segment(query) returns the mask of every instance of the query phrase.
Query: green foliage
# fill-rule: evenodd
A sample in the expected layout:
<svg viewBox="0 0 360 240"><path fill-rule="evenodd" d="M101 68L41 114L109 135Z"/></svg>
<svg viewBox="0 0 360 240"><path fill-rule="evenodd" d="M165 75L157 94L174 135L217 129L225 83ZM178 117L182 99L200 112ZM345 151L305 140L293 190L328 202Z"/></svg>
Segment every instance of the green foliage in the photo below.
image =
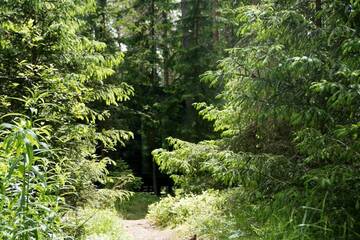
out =
<svg viewBox="0 0 360 240"><path fill-rule="evenodd" d="M169 136L179 137L189 140L198 140L212 136L211 126L199 117L192 105L195 101L204 101L214 96L214 91L200 81L199 75L215 65L217 60L222 56L223 48L228 45L228 36L232 36L229 30L232 24L223 22L212 16L221 11L223 5L231 5L231 1L221 1L217 5L211 1L200 0L196 1L192 0L183 1L165 0L144 1L136 0L126 0L120 9L117 20L113 26L115 28L120 28L123 35L117 40L127 47L126 57L122 66L122 79L133 86L136 93L132 101L128 105L132 117L130 123L136 131L148 144L147 148L151 151L166 144L165 138ZM211 36L219 31L219 39ZM151 158L148 150L146 157Z"/></svg>
<svg viewBox="0 0 360 240"><path fill-rule="evenodd" d="M115 206L118 213L125 219L134 220L143 219L146 215L148 212L148 206L158 201L160 199L156 195L149 193L137 192L133 194L133 195L126 199L118 199L116 202L116 206Z"/></svg>
<svg viewBox="0 0 360 240"><path fill-rule="evenodd" d="M125 162L121 161L117 162L115 166L112 166L113 168L115 167L115 169L111 169L108 174L107 177L105 187L109 189L122 190L135 191L139 190L142 184L142 181L140 177L135 177L129 167Z"/></svg>
<svg viewBox="0 0 360 240"><path fill-rule="evenodd" d="M192 236L195 234L201 239L240 239L244 234L238 227L233 216L226 211L230 211L231 207L237 207L234 205L229 205L228 198L234 194L232 192L222 191L210 191L210 190L197 195L192 194L179 197L167 197L162 199L161 201L150 206L150 210L147 218L153 223L159 226L166 227L177 227L176 229L179 234L183 236Z"/></svg>
<svg viewBox="0 0 360 240"><path fill-rule="evenodd" d="M360 239L359 183L360 115L359 77L360 73L360 4L358 0L310 1L285 0L213 1L196 0L168 1L44 0L3 0L0 5L0 121L12 124L3 124L0 133L0 239L54 239L62 237L60 218L66 204L75 207L88 204L94 207L107 207L132 195L126 189L136 189L140 183L120 160L110 158L110 152L135 136L126 129L133 128L141 146L136 148L146 168L150 166L149 150L161 146L170 150L160 149L153 152L156 161L164 172L171 174L181 194L199 193L212 188L201 195L186 195L166 199L152 208L151 218L175 224L184 224L203 237L213 239ZM171 138L167 145L164 140L168 135L194 141L215 137L207 123L195 115L194 105L205 120L211 121L220 139L193 143ZM111 230L104 227L114 224L110 218L93 231L98 235ZM233 44L216 69L203 74L207 69L213 69L229 44ZM78 227L64 229L73 237L80 237ZM134 196L140 207L148 203L143 196ZM137 94L131 104L123 104L134 95L134 89ZM124 61L120 48L127 50L127 57ZM95 183L108 188L99 190L94 187ZM239 188L235 192L223 190L228 188ZM124 211L131 207L125 204Z"/></svg>
<svg viewBox="0 0 360 240"><path fill-rule="evenodd" d="M106 165L113 163L110 159L99 156L96 151L96 147L101 144L106 148L111 149L132 137L130 132L117 129L97 129L97 122L108 118L110 114L107 109L96 109L96 103L101 102L107 105L116 105L120 102L128 99L133 93L133 89L124 82L116 85L109 83L108 79L114 72L113 68L122 62L122 54L118 52L111 55L105 53L107 45L80 34L86 27L86 22L81 19L94 10L95 2L86 0L77 2L64 0L55 2L51 1L36 1L23 4L19 1L5 1L1 6L1 21L0 30L2 37L0 46L0 74L2 79L0 93L4 101L0 107L0 113L9 115L22 114L29 115L34 121L34 126L48 125L51 130L51 137L49 141L52 147L57 150L57 156L51 160L61 164L61 173L66 186L62 192L67 194L67 199L74 203L80 199L78 195L72 193L88 190L94 181L105 181Z"/></svg>
<svg viewBox="0 0 360 240"><path fill-rule="evenodd" d="M82 235L75 239L94 240L98 239L111 240L130 240L130 237L127 235L122 227L122 219L118 216L114 210L108 209L83 208L76 212L68 212L65 218L68 224L73 224L77 227L82 229L83 232Z"/></svg>
<svg viewBox="0 0 360 240"><path fill-rule="evenodd" d="M206 73L203 78L209 85L222 88L217 104L197 103L197 107L204 118L214 122L214 128L222 134L221 140L195 144L173 140L174 151L162 151L154 153L156 160L164 171L175 175L181 187L197 190L198 182L193 181L194 177L206 173L208 179L213 179L229 187L241 186L245 191L238 197L249 206L253 206L267 214L254 214L255 228L246 228L259 239L358 239L360 235L358 207L360 186L358 177L359 141L358 134L360 97L358 93L359 49L357 43L360 33L359 18L360 14L357 1L318 1L317 5L309 1L255 1L237 8L238 44L228 51L229 56L220 62L217 70ZM249 216L240 212L237 218L242 219Z"/></svg>
<svg viewBox="0 0 360 240"><path fill-rule="evenodd" d="M60 213L64 211L63 207L63 198L59 197L59 192L63 185L59 176L58 169L59 165L50 161L48 157L53 154L46 142L50 135L46 125L39 128L33 128L31 121L19 119L12 124L4 123L0 126L0 218L0 239L56 239L60 237L61 232Z"/></svg>
<svg viewBox="0 0 360 240"><path fill-rule="evenodd" d="M227 148L227 141L222 140L216 141L204 141L196 144L182 141L181 140L169 138L169 141L174 150L168 151L161 149L153 151L154 158L159 165L161 170L171 175L177 187L186 192L200 192L206 189L212 188L221 189L243 185L256 188L259 191L264 190L268 191L280 189L288 183L288 179L295 174L295 165L282 156L270 154L256 154L248 152L235 152ZM263 182L264 177L270 177L274 182L270 181Z"/></svg>
<svg viewBox="0 0 360 240"><path fill-rule="evenodd" d="M114 149L118 145L122 145L133 136L131 132L124 130L118 125L114 127L104 127L99 123L111 117L110 106L120 107L121 102L128 100L133 94L133 88L121 81L114 82L111 78L116 68L123 60L123 55L119 50L109 53L107 44L96 40L92 34L85 33L89 26L86 20L97 9L97 1L93 0L74 1L70 0L53 1L41 0L30 1L14 0L3 0L0 5L0 110L1 122L6 121L10 122L13 118L19 116L23 118L16 126L9 125L15 132L7 137L1 135L0 139L3 148L1 154L1 170L5 175L1 174L2 193L0 198L2 237L7 239L37 239L56 239L61 227L59 217L65 206L75 207L81 204L85 204L90 196L106 195L95 190L94 182L105 184L109 181L107 167L116 162L100 152ZM41 131L40 135L52 150L52 154L42 150L42 146L31 132L28 120L36 131ZM130 194L117 188L117 191L105 191L108 197L122 197ZM127 182L132 177L127 174ZM120 182L118 177L116 184Z"/></svg>
<svg viewBox="0 0 360 240"><path fill-rule="evenodd" d="M203 216L207 212L213 212L215 207L218 203L220 195L218 192L212 192L208 193L204 193L203 195L186 195L182 197L173 197L169 196L161 200L161 201L150 206L150 210L147 218L153 223L160 226L164 227L171 226L173 227L180 224L183 224L191 219L195 216Z"/></svg>
<svg viewBox="0 0 360 240"><path fill-rule="evenodd" d="M105 209L109 208L110 209L115 207L117 201L121 201L119 202L125 201L130 198L133 194L132 192L122 189L118 190L114 189L108 189L104 188L106 189L101 189L93 190L93 192L89 193L86 194L86 199L84 200L86 205L86 206L99 209Z"/></svg>
<svg viewBox="0 0 360 240"><path fill-rule="evenodd" d="M208 141L197 144L187 142L171 138L169 138L169 143L175 149L172 151L167 151L163 149L154 150L153 153L156 163L160 166L160 170L164 171L170 175L177 187L181 187L184 192L201 192L201 191L212 187L221 188L226 186L221 181L217 181L210 170L207 160L218 158L217 151L218 147L219 147L215 141Z"/></svg>

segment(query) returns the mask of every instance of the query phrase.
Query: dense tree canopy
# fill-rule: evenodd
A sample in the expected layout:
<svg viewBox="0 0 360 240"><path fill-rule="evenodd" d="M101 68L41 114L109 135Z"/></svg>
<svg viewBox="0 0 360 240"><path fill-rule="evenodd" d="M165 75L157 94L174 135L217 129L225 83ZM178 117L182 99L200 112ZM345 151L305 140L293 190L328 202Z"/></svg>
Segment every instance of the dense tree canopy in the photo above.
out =
<svg viewBox="0 0 360 240"><path fill-rule="evenodd" d="M120 53L105 54L107 45L81 33L86 27L86 22L82 19L95 9L95 1L13 1L1 1L0 8L1 35L0 46L0 71L1 85L0 90L1 98L0 109L2 121L20 118L18 126L3 126L14 130L14 134L3 140L0 161L4 166L1 170L1 182L4 184L1 189L1 225L0 238L7 239L54 238L54 234L42 226L41 221L48 221L48 225L56 224L50 219L40 219L48 214L45 208L51 207L55 209L54 201L59 201L61 196L66 196L68 203L76 204L81 197L78 193L84 190L88 191L93 181L105 181L106 165L112 161L108 158L102 158L96 154L96 147L100 142L107 148L114 148L118 142L123 142L131 137L131 133L118 129L98 129L96 123L107 118L110 113L104 108L99 109L93 106L100 102L109 105L116 105L120 102L128 99L133 93L133 88L124 83L114 85L108 82L108 77L114 73L113 67L121 63L124 56ZM39 129L44 134L38 136L54 150L54 154L36 161L30 148L39 145L31 128ZM18 218L10 218L15 214L24 215L20 223ZM23 181L20 192L12 188ZM22 176L14 176L14 169L18 169ZM39 181L42 173L50 178ZM27 155L20 154L23 147ZM39 193L44 194L44 199L40 198ZM25 162L23 168L19 161ZM47 187L41 184L51 184ZM21 199L19 207L17 200Z"/></svg>
<svg viewBox="0 0 360 240"><path fill-rule="evenodd" d="M203 218L201 236L210 239L360 239L359 183L360 132L360 0L76 0L0 0L0 239L82 239L81 224L67 224L71 211L87 204L100 205L129 195L128 190L139 189L141 184L131 171L143 179L143 186L152 185L153 191L160 194L164 174L168 174L175 183L176 197L166 199L152 209L151 216L159 219L171 211L171 202L195 202L182 212L201 211L208 195L212 214L222 217L218 223L215 217Z"/></svg>
<svg viewBox="0 0 360 240"><path fill-rule="evenodd" d="M307 239L357 239L359 232L358 198L356 196L359 190L358 186L359 132L359 61L359 3L354 1L265 1L257 4L245 4L237 10L238 36L239 40L234 48L228 49L228 56L221 61L217 70L208 72L203 75L203 80L213 86L222 86L223 90L217 97L222 100L217 104L198 103L197 107L204 118L214 122L214 129L222 133L222 139L194 144L170 139L175 148L172 152L156 151L155 156L162 169L173 174L179 185L191 191L210 187L243 186L244 200L251 204L256 204L265 212L268 205L276 219L266 217L262 219L264 226L268 224L273 227L258 236L264 239L294 239L301 236ZM289 221L289 225L276 230L272 225L277 221ZM203 186L198 184L199 174L209 180L202 179Z"/></svg>

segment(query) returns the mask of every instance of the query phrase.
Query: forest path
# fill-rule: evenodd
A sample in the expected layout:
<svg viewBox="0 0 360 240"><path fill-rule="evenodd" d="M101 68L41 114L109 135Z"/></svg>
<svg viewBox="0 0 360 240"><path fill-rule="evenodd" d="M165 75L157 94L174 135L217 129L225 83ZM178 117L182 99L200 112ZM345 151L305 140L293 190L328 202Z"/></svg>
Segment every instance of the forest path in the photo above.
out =
<svg viewBox="0 0 360 240"><path fill-rule="evenodd" d="M175 235L174 231L167 229L169 230L162 230L158 229L153 226L145 219L142 219L138 220L123 220L123 226L126 232L134 239L131 240L171 240L174 236Z"/></svg>

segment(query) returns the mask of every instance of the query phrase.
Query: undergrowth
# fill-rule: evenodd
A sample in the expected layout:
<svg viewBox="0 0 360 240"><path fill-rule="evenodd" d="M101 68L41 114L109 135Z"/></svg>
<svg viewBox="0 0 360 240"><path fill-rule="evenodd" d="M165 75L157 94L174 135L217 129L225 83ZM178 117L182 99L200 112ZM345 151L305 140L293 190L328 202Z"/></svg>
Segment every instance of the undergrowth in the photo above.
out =
<svg viewBox="0 0 360 240"><path fill-rule="evenodd" d="M148 211L148 206L158 201L159 197L151 193L140 192L136 192L128 198L124 200L125 199L118 199L115 203L115 207L117 211L123 218L131 220L143 219L146 215Z"/></svg>
<svg viewBox="0 0 360 240"><path fill-rule="evenodd" d="M200 194L192 194L180 195L175 197L169 196L156 203L151 205L147 217L151 223L164 228L167 227L175 228L180 236L189 236L197 235L199 240L221 240L225 239L250 240L291 240L299 239L303 240L318 239L322 239L320 233L318 237L314 236L314 228L321 228L323 231L323 223L311 224L306 223L309 219L314 217L320 210L308 208L304 206L297 208L292 207L283 202L288 198L280 197L281 194L289 196L294 193L288 192L284 192L274 196L274 200L266 202L265 200L249 201L248 195L240 188L235 188L226 190L207 190ZM299 215L304 217L299 220Z"/></svg>
<svg viewBox="0 0 360 240"><path fill-rule="evenodd" d="M66 221L70 224L74 224L77 230L77 237L74 239L83 240L95 240L99 239L104 240L130 240L129 236L126 233L122 227L122 218L118 215L114 209L99 209L87 207L86 208L82 208L72 212L68 213L66 217Z"/></svg>
<svg viewBox="0 0 360 240"><path fill-rule="evenodd" d="M208 190L199 195L191 194L173 197L169 196L150 206L149 214L147 216L150 222L161 227L169 227L176 228L180 236L192 236L196 234L201 239L238 239L237 236L243 236L244 234L237 226L235 219L229 211L228 197L233 194L232 191L226 191Z"/></svg>

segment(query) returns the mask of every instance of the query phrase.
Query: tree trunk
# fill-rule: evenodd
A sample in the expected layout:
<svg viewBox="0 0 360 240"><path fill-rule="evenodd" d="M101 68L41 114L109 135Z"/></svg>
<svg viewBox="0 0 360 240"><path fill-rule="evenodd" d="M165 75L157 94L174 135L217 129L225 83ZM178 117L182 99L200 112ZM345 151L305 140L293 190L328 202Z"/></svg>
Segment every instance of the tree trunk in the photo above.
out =
<svg viewBox="0 0 360 240"><path fill-rule="evenodd" d="M182 15L183 39L182 44L185 49L190 47L190 38L191 38L189 26L188 22L189 14L189 1L187 0L181 0L181 11Z"/></svg>
<svg viewBox="0 0 360 240"><path fill-rule="evenodd" d="M168 16L167 14L164 10L162 14L163 20L163 43L163 60L164 84L165 86L169 86L170 84L170 78L169 63L169 59L170 53L168 45L168 23L169 25Z"/></svg>
<svg viewBox="0 0 360 240"><path fill-rule="evenodd" d="M193 42L197 45L198 43L200 27L200 23L199 22L201 12L200 8L200 4L201 0L196 0L193 12Z"/></svg>
<svg viewBox="0 0 360 240"><path fill-rule="evenodd" d="M97 39L102 40L104 40L106 35L106 21L107 23L106 14L107 0L98 0L97 2L97 6L98 10L96 11L100 11L99 14L100 21L100 25L98 28L98 32L96 33L97 37Z"/></svg>
<svg viewBox="0 0 360 240"><path fill-rule="evenodd" d="M157 73L156 64L157 59L156 46L156 42L155 23L155 0L151 0L151 7L150 5L151 11L151 27L150 31L151 45L150 43L151 49L151 63L152 67L151 72L151 77L152 85L154 86L158 86L157 77L156 78Z"/></svg>
<svg viewBox="0 0 360 240"><path fill-rule="evenodd" d="M213 45L216 45L220 38L220 34L219 29L217 25L217 19L219 16L219 10L218 12L219 5L219 1L217 0L213 0L212 12L213 22Z"/></svg>
<svg viewBox="0 0 360 240"><path fill-rule="evenodd" d="M322 8L322 4L321 0L315 0L316 7L315 11L316 9L315 18L315 25L320 28L322 24L322 22L321 18L319 14Z"/></svg>
<svg viewBox="0 0 360 240"><path fill-rule="evenodd" d="M157 66L156 68L157 54L156 52L157 48L156 43L155 22L155 0L151 0L151 28L150 32L151 36L151 65L152 63L151 77L153 87L154 87L158 86L157 75ZM157 167L151 154L149 154L149 156L152 162L152 171L153 189L154 193L158 195L160 194L160 190L158 186L157 179ZM155 130L151 127L152 128L148 130L148 146L150 150L156 149L155 148L154 144L155 138Z"/></svg>

